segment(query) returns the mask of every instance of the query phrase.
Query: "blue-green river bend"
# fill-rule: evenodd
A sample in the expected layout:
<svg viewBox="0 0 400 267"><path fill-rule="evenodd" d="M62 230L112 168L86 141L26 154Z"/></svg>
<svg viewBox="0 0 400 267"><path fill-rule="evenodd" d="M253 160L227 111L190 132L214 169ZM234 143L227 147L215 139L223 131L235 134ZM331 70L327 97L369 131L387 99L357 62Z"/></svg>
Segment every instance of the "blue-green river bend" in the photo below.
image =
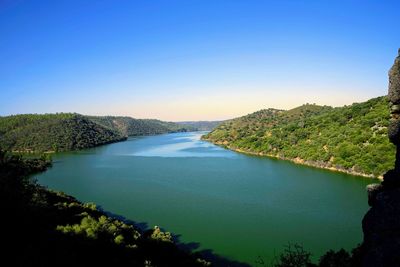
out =
<svg viewBox="0 0 400 267"><path fill-rule="evenodd" d="M208 249L225 258L254 265L259 256L268 262L290 242L301 244L317 258L329 249L352 248L362 241L361 219L368 208L365 186L373 180L299 165L288 162L262 157L249 156L228 150L200 140L202 132L192 132L130 138L126 141L75 152L55 154L53 167L41 174L35 176L40 184L69 194L84 202L93 202L99 205L105 210L125 217L138 223L145 223L150 227L157 225L179 236L180 241L186 243L198 243L198 250Z"/></svg>

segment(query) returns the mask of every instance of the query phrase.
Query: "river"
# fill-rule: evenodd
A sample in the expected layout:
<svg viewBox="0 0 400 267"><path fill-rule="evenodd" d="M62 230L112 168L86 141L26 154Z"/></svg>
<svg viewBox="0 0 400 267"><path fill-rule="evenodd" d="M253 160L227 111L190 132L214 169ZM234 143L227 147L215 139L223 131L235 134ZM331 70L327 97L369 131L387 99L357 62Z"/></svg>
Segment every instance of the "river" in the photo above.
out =
<svg viewBox="0 0 400 267"><path fill-rule="evenodd" d="M368 208L365 186L373 180L294 164L290 162L241 154L214 145L200 140L202 132L192 132L130 138L126 141L75 152L55 154L53 167L44 173L35 176L39 183L53 189L62 191L75 197L84 202L94 202L106 210L149 227L157 225L179 236L180 241L200 250L208 249L225 258L253 265L258 256L268 262L289 243L301 244L317 258L329 249L352 248L362 241L361 220Z"/></svg>

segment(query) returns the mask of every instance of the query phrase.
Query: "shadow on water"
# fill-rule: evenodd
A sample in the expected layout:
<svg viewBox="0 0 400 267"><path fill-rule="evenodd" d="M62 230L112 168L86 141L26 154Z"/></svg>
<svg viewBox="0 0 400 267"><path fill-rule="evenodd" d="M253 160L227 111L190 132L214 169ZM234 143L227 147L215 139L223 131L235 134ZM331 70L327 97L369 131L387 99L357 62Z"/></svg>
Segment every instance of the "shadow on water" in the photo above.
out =
<svg viewBox="0 0 400 267"><path fill-rule="evenodd" d="M212 262L212 266L219 267L252 267L249 264L237 261L221 256L217 254L211 249L207 249L199 250L201 244L197 242L191 242L185 243L181 241L181 234L172 234L173 238L173 240L177 247L186 252L191 253L207 261ZM116 219L135 227L143 233L151 230L146 222L136 222L125 217L121 215L110 212L103 209L102 206L97 206L98 209L103 212L108 216ZM161 228L162 231L167 231L163 228Z"/></svg>
<svg viewBox="0 0 400 267"><path fill-rule="evenodd" d="M212 250L206 249L208 250L203 250L198 252L200 256L204 259L213 263L213 266L222 267L252 267L248 264L226 258L214 253Z"/></svg>
<svg viewBox="0 0 400 267"><path fill-rule="evenodd" d="M110 212L111 211L104 210L102 206L100 205L96 205L97 209L104 213L108 216L121 221L125 223L133 226L142 232L142 233L148 231L149 229L149 227L147 223L145 222L136 222L125 217L121 215Z"/></svg>
<svg viewBox="0 0 400 267"><path fill-rule="evenodd" d="M192 242L186 243L180 241L180 239L181 235L173 235L174 241L180 249L181 249L187 252L194 253L198 255L202 258L208 261L213 263L213 266L224 267L228 266L231 267L250 267L250 265L245 263L229 259L224 257L217 254L212 250L210 249L198 250L200 247L200 243L196 242Z"/></svg>

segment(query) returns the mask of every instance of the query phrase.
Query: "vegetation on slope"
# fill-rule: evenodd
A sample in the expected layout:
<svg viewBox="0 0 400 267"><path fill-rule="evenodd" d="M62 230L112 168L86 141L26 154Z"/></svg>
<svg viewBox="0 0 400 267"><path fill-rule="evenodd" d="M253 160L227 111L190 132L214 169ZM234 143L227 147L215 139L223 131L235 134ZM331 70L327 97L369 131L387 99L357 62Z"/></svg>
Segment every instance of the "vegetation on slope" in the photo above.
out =
<svg viewBox="0 0 400 267"><path fill-rule="evenodd" d="M49 166L50 162L44 159L25 159L5 153L0 150L0 211L3 217L0 221L1 239L3 246L2 263L13 266L158 266L208 266L209 264L195 255L181 250L173 243L170 234L162 232L159 228L143 233L131 225L108 216L93 204L84 204L71 197L64 194L50 191L36 184L28 178L31 173L45 170Z"/></svg>
<svg viewBox="0 0 400 267"><path fill-rule="evenodd" d="M387 129L390 117L387 97L378 97L365 102L337 108L307 104L288 111L269 109L263 110L235 119L225 122L202 138L223 146L240 151L292 160L299 163L325 168L329 168L360 175L382 176L385 171L394 167L395 147L387 140Z"/></svg>
<svg viewBox="0 0 400 267"><path fill-rule="evenodd" d="M128 117L115 117L107 116L103 117L87 116L71 113L59 113L55 114L28 114L0 117L0 147L7 150L21 152L50 152L67 151L83 149L118 141L125 140L127 136L149 135L176 132L180 132L196 130L194 127L156 120L149 120L135 119Z"/></svg>
<svg viewBox="0 0 400 267"><path fill-rule="evenodd" d="M152 135L159 134L177 132L181 132L194 131L197 129L191 126L176 124L178 123L159 121L161 120L147 119L135 119L130 117L112 116L88 116L89 119L98 124L118 132L125 136L131 136Z"/></svg>
<svg viewBox="0 0 400 267"><path fill-rule="evenodd" d="M0 117L0 147L7 150L23 152L37 151L65 151L83 149L126 139L122 135L95 123L80 114L62 113L58 114L43 114L45 115L32 114L16 115L4 117Z"/></svg>
<svg viewBox="0 0 400 267"><path fill-rule="evenodd" d="M199 131L210 131L212 130L222 123L222 121L183 121L181 122L177 122L177 124L188 126L190 126L197 129Z"/></svg>

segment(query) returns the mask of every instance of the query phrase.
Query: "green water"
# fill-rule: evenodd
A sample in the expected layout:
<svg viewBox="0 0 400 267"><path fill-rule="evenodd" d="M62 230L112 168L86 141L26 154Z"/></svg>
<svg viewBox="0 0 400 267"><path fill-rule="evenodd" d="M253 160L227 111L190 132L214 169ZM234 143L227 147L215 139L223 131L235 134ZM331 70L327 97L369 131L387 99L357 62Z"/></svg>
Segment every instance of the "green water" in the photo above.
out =
<svg viewBox="0 0 400 267"><path fill-rule="evenodd" d="M94 202L106 210L125 217L138 223L146 223L150 227L157 225L178 235L182 243L198 243L199 250L208 249L226 258L252 264L259 256L268 261L289 242L300 243L317 258L328 249L353 248L362 240L361 219L368 208L365 187L372 180L296 165L288 162L245 155L230 151L199 140L202 133L196 132L132 138L126 141L77 152L54 155L54 166L44 173L36 176L40 184L68 193L85 202Z"/></svg>

